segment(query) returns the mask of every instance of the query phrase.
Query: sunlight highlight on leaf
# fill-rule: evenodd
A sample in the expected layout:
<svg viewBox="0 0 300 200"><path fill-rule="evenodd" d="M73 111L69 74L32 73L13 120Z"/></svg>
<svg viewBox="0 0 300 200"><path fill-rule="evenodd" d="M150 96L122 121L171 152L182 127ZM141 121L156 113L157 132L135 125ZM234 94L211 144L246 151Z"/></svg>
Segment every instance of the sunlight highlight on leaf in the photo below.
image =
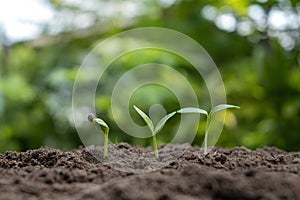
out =
<svg viewBox="0 0 300 200"><path fill-rule="evenodd" d="M176 114L175 110L174 112L171 113L162 118L158 123L154 131L156 133L158 133L163 127L167 121L168 120Z"/></svg>
<svg viewBox="0 0 300 200"><path fill-rule="evenodd" d="M197 108L187 107L188 108L183 108L177 111L177 113L185 114L186 113L195 113L208 115L207 111L206 111L202 109Z"/></svg>
<svg viewBox="0 0 300 200"><path fill-rule="evenodd" d="M154 126L151 120L144 112L134 105L133 106L134 108L143 119L153 134L154 130Z"/></svg>
<svg viewBox="0 0 300 200"><path fill-rule="evenodd" d="M225 104L221 104L216 106L211 110L209 115L212 115L217 112L223 110L231 108L235 108L238 109L241 107L232 105Z"/></svg>

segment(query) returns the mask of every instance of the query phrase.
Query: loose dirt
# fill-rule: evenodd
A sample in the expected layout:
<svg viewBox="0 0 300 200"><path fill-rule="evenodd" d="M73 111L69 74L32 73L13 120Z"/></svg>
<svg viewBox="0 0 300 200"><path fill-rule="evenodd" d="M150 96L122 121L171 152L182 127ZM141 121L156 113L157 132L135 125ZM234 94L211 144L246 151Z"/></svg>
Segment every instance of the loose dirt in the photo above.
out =
<svg viewBox="0 0 300 200"><path fill-rule="evenodd" d="M21 199L32 200L41 199L58 200L127 199L221 199L288 199L295 200L300 199L300 152L287 152L271 147L251 151L243 147L229 149L216 147L212 148L209 154L204 156L199 147L190 147L186 145L170 145L161 147L159 160L155 159L151 148L133 147L125 143L111 145L109 149L109 155L105 160L102 156L103 149L99 147L82 148L71 151L66 151L48 148L42 148L35 150L29 150L25 152L7 152L0 155L0 200L16 200Z"/></svg>

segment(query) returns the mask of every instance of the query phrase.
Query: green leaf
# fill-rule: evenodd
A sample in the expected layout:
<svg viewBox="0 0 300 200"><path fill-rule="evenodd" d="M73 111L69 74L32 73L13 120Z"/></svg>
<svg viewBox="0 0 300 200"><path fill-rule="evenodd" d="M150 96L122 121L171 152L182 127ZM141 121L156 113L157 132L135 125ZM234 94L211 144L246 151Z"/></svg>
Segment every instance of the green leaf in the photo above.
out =
<svg viewBox="0 0 300 200"><path fill-rule="evenodd" d="M188 108L183 108L177 111L177 113L185 114L186 113L195 113L208 115L207 111L206 111L202 109L190 107L186 107Z"/></svg>
<svg viewBox="0 0 300 200"><path fill-rule="evenodd" d="M108 126L102 119L98 118L94 118L93 121L93 122L98 124L102 127L106 129L106 128L110 128Z"/></svg>
<svg viewBox="0 0 300 200"><path fill-rule="evenodd" d="M151 120L144 112L134 105L133 108L134 106L134 108L143 119L153 134L154 132L154 126Z"/></svg>
<svg viewBox="0 0 300 200"><path fill-rule="evenodd" d="M238 106L225 104L221 104L216 106L211 110L209 115L213 115L213 114L222 110L228 109L230 108L234 108L239 109L240 107Z"/></svg>
<svg viewBox="0 0 300 200"><path fill-rule="evenodd" d="M176 111L175 111L171 113L162 118L158 123L155 128L154 132L157 133L162 129L167 121L168 120L176 114Z"/></svg>

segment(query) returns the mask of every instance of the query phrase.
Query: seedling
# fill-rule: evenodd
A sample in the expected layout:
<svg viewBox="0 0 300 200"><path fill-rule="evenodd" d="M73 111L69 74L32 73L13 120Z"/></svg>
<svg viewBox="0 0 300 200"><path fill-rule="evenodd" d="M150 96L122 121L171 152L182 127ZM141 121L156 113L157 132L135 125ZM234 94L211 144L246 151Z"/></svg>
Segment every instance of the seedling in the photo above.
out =
<svg viewBox="0 0 300 200"><path fill-rule="evenodd" d="M156 139L156 135L164 126L167 121L168 120L176 114L176 111L172 112L165 116L157 123L156 127L155 128L152 121L144 112L134 105L133 107L137 112L143 119L150 130L152 135L153 141L153 146L156 158L158 159L159 158L158 151L157 143Z"/></svg>
<svg viewBox="0 0 300 200"><path fill-rule="evenodd" d="M107 124L101 119L96 117L95 115L91 113L91 114L88 115L88 120L94 124L95 124L99 125L98 127L97 125L98 129L99 127L100 126L100 129L103 130L104 134L104 150L103 157L105 158L108 154L108 140L109 128Z"/></svg>
<svg viewBox="0 0 300 200"><path fill-rule="evenodd" d="M233 108L239 109L240 108L239 106L224 104L220 104L211 109L211 110L209 113L206 111L202 109L189 107L190 108L184 108L177 111L177 113L183 113L181 114L188 113L194 113L203 114L207 116L206 125L205 133L204 144L204 154L206 155L208 152L207 142L208 138L208 130L212 120L213 115L218 112L226 109Z"/></svg>

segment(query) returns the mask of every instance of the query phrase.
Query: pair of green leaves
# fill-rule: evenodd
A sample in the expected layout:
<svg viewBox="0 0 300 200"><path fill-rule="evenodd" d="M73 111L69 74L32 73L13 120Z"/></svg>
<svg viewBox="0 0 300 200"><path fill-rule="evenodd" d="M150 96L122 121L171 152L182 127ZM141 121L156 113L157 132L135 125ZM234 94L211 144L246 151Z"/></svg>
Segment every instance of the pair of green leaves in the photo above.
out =
<svg viewBox="0 0 300 200"><path fill-rule="evenodd" d="M134 105L133 107L137 112L143 119L150 130L152 134L153 135L157 134L164 126L168 120L176 114L176 111L172 112L165 116L157 123L156 127L154 127L152 120L144 112Z"/></svg>
<svg viewBox="0 0 300 200"><path fill-rule="evenodd" d="M155 155L157 159L159 158L158 151L157 143L156 139L156 135L164 126L168 119L169 119L175 115L176 113L176 111L172 112L164 117L157 123L156 127L154 127L152 120L144 112L134 105L133 107L137 112L143 119L147 125L151 132L153 141L153 146Z"/></svg>
<svg viewBox="0 0 300 200"><path fill-rule="evenodd" d="M215 106L209 113L205 110L197 108L184 108L176 112L184 114L185 113L194 113L203 114L207 116L206 123L205 135L204 142L204 154L206 155L208 152L208 140L209 128L213 118L212 118L214 114L220 111L233 108L237 109L241 108L238 106L225 104L222 104Z"/></svg>

